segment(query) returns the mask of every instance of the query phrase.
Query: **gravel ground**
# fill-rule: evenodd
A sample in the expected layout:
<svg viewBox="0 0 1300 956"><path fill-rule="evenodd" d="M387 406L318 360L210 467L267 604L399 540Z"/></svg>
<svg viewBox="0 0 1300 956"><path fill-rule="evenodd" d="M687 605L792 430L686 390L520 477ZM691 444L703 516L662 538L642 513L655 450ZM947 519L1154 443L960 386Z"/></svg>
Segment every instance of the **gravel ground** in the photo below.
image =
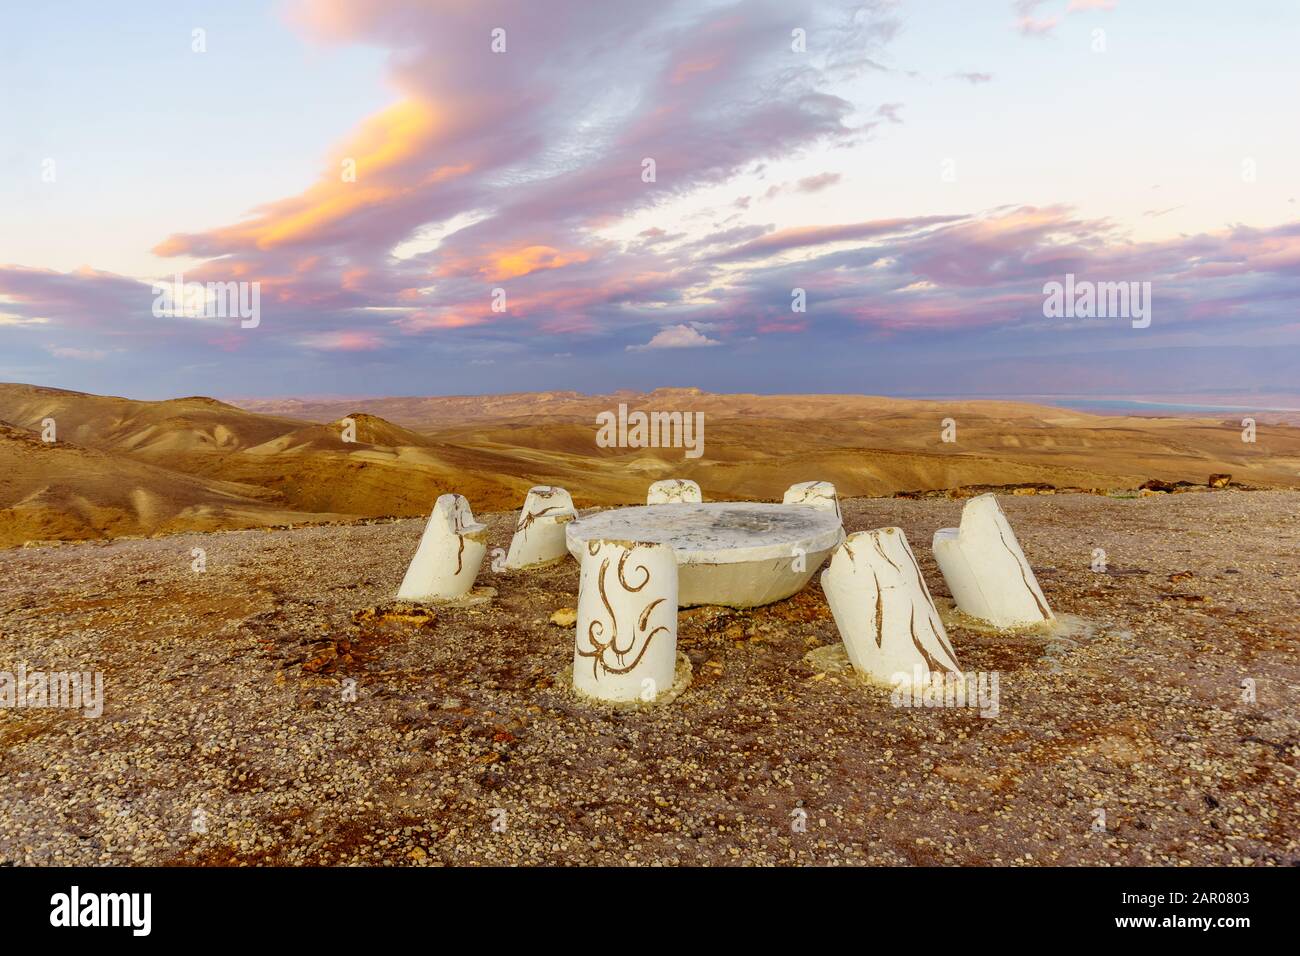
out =
<svg viewBox="0 0 1300 956"><path fill-rule="evenodd" d="M891 707L889 692L813 668L804 654L839 640L819 587L752 612L703 607L682 613L678 646L693 662L694 682L672 705L641 711L602 710L577 701L557 678L572 658L572 630L548 623L554 610L576 605L577 566L479 575L500 593L490 605L438 610L434 621L353 620L354 613L389 600L414 550L422 521L189 535L0 551L0 670L102 670L106 705L98 720L68 710L0 709L0 862L12 864L996 864L1298 864L1297 758L1300 754L1300 631L1296 622L1300 492L1220 492L1121 499L1087 495L1007 496L1002 503L1055 611L1089 622L1070 642L955 628L950 633L965 670L999 672L1000 712ZM848 531L898 524L907 532L936 598L947 595L927 547L935 529L957 524L960 500L855 499L843 502ZM507 547L514 515L485 515L494 547ZM1094 548L1107 552L1107 572L1092 571ZM206 550L206 571L193 571L193 548ZM1255 702L1244 701L1243 679L1254 681Z"/></svg>

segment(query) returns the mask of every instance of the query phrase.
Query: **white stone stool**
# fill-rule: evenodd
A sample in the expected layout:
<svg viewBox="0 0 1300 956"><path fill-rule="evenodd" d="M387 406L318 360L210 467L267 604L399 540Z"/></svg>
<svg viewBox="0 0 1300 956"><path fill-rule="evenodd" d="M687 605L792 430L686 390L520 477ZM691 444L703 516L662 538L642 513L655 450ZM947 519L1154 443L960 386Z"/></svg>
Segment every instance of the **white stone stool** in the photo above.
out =
<svg viewBox="0 0 1300 956"><path fill-rule="evenodd" d="M1019 626L1054 620L1054 616L1027 560L994 494L985 494L972 499L964 506L959 529L940 529L933 538L934 557L961 612L999 627Z"/></svg>
<svg viewBox="0 0 1300 956"><path fill-rule="evenodd" d="M851 662L857 671L879 682L897 681L902 677L911 685L917 668L927 679L930 672L960 672L956 656L903 531L895 526L852 534L833 552L828 569L822 574L821 584Z"/></svg>
<svg viewBox="0 0 1300 956"><path fill-rule="evenodd" d="M462 495L444 494L437 499L415 555L410 564L397 594L398 599L422 602L460 598L469 592L475 581L487 547L488 528L475 522L468 502Z"/></svg>
<svg viewBox="0 0 1300 956"><path fill-rule="evenodd" d="M566 525L577 516L570 495L565 489L554 486L534 486L527 494L504 565L509 569L516 570L551 564L568 556L565 538Z"/></svg>
<svg viewBox="0 0 1300 956"><path fill-rule="evenodd" d="M651 701L673 687L676 665L677 612L678 596L677 561L672 548L663 544L602 539L585 541L582 552L573 674L574 689L590 697L612 702Z"/></svg>
<svg viewBox="0 0 1300 956"><path fill-rule="evenodd" d="M840 517L840 511L837 499L836 489L832 483L823 481L809 481L795 484L789 487L784 494L783 503L788 504L801 504L833 512Z"/></svg>
<svg viewBox="0 0 1300 956"><path fill-rule="evenodd" d="M655 482L649 486L646 502L647 505L676 503L702 503L702 495L699 485L694 481L683 479L670 479Z"/></svg>

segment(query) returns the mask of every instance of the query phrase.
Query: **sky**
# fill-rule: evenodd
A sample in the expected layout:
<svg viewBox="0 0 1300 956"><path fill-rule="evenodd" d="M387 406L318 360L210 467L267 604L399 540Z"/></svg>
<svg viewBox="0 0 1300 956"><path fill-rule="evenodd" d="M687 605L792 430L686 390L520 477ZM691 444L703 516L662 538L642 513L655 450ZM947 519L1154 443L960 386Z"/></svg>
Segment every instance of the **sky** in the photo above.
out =
<svg viewBox="0 0 1300 956"><path fill-rule="evenodd" d="M1300 72L1294 53L1300 7L1289 0L935 0L660 2L637 0L297 0L281 3L138 0L15 6L0 43L0 379L142 398L434 394L701 387L711 391L1097 397L1295 393L1300 356ZM1049 314L1047 288L1069 276L1082 283L1149 283L1149 316ZM238 283L256 318L216 314L215 299L159 305L180 278L189 283Z"/></svg>

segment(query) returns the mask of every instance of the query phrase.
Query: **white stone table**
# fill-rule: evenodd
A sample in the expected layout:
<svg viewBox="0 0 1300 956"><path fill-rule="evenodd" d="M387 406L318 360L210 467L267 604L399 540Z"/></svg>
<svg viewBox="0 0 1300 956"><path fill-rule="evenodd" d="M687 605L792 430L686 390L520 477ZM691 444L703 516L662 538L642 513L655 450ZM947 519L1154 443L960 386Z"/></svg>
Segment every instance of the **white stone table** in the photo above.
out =
<svg viewBox="0 0 1300 956"><path fill-rule="evenodd" d="M835 513L807 506L740 502L662 504L605 510L569 523L566 533L567 549L580 561L586 541L593 539L658 542L670 545L675 551L679 574L679 605L683 607L704 604L747 607L779 601L801 590L844 536L840 519Z"/></svg>

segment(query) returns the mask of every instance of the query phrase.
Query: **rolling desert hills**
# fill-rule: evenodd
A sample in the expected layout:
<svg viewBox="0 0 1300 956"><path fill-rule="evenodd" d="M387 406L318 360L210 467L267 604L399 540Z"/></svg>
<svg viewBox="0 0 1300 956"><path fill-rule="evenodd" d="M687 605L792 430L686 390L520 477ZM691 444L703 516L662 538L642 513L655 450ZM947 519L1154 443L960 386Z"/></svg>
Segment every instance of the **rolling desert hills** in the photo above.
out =
<svg viewBox="0 0 1300 956"><path fill-rule="evenodd" d="M0 514L0 544L10 545L28 540L95 538L150 532L239 528L304 520L302 516L259 488L200 478L164 468L126 455L109 453L62 442L46 444L36 432L0 423L0 490L4 507ZM327 520L330 515L316 515L316 520Z"/></svg>
<svg viewBox="0 0 1300 956"><path fill-rule="evenodd" d="M479 396L244 401L237 406L201 396L150 402L20 384L0 386L0 547L36 540L81 539L425 514L436 496L453 490L467 496L478 513L515 509L530 485L553 482L569 489L579 507L640 502L648 483L666 477L693 478L712 499L778 499L789 484L814 478L832 481L843 496L874 496L975 485L1032 485L1091 490L1130 489L1149 479L1203 483L1211 473L1226 473L1249 487L1294 488L1300 471L1300 428L1260 422L1254 443L1243 441L1240 419L1098 415L1023 403L995 401L926 401L850 395L725 395L684 388L602 395L556 392ZM599 413L638 410L704 414L703 455L688 458L683 447L601 447L596 440ZM41 441L45 421L54 420L56 443Z"/></svg>

